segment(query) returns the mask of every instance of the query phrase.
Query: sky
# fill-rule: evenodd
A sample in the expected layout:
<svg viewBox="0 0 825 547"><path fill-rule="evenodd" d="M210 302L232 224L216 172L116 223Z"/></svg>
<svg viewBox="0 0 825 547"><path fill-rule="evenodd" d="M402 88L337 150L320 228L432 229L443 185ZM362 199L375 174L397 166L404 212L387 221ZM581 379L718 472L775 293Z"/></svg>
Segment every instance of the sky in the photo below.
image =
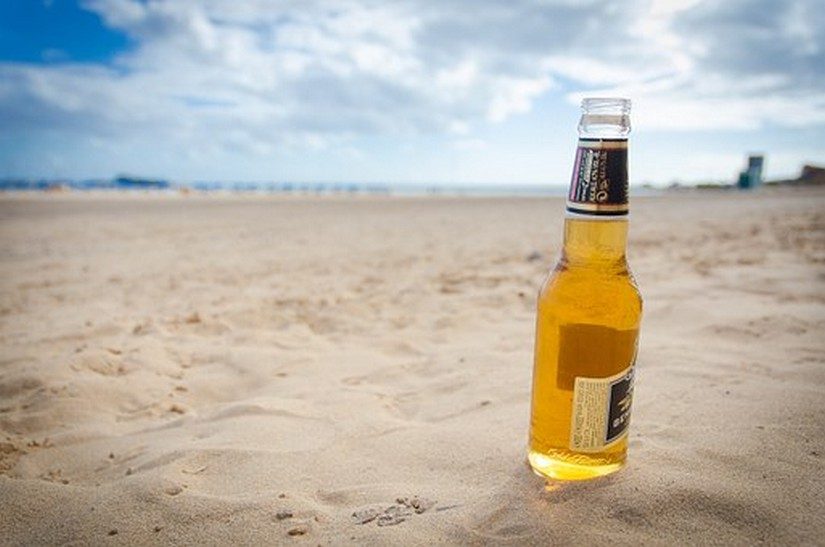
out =
<svg viewBox="0 0 825 547"><path fill-rule="evenodd" d="M803 163L825 164L825 12L819 0L625 0L621 1L521 0L0 0L0 177L105 179L122 173L180 181L367 182L446 184L567 184L571 169L582 96L622 96L633 100L630 164L631 185L733 181L750 153L765 153L768 178L795 177Z"/></svg>

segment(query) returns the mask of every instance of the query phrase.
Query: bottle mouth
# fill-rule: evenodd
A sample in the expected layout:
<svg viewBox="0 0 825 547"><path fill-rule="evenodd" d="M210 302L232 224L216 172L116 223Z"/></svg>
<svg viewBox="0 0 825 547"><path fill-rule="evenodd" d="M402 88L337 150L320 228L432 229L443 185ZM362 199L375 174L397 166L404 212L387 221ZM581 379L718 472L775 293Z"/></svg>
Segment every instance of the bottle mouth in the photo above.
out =
<svg viewBox="0 0 825 547"><path fill-rule="evenodd" d="M630 99L622 98L600 98L586 98L582 100L581 105L583 112L587 114L606 115L629 115L631 108L631 103Z"/></svg>

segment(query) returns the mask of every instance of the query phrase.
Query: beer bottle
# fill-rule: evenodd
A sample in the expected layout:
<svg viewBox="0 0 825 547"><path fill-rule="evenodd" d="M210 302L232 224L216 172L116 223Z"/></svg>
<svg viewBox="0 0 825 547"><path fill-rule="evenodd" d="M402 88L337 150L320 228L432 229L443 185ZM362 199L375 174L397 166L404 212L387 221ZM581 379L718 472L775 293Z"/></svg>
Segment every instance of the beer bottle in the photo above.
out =
<svg viewBox="0 0 825 547"><path fill-rule="evenodd" d="M630 100L590 98L583 101L578 144L566 207L563 250L559 261L544 283L538 300L528 460L533 470L543 477L565 480L589 479L618 471L626 460L628 430L642 301L626 260L628 200L627 138L630 131Z"/></svg>

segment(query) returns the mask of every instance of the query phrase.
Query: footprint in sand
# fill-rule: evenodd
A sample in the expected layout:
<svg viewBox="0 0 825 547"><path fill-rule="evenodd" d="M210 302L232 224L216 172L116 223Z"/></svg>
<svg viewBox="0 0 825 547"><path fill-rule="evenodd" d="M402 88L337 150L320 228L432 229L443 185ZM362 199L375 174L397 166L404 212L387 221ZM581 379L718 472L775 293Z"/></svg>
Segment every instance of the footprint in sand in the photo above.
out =
<svg viewBox="0 0 825 547"><path fill-rule="evenodd" d="M77 372L88 371L96 373L100 375L113 377L127 375L130 369L125 365L122 353L119 349L97 349L88 351L79 355L71 362L70 367Z"/></svg>
<svg viewBox="0 0 825 547"><path fill-rule="evenodd" d="M348 510L351 522L356 525L394 526L433 510L438 511L438 501L420 495L408 496L391 496L390 491L402 488L397 486L384 484L360 485L333 491L319 491L316 495L320 503L333 506L335 510Z"/></svg>
<svg viewBox="0 0 825 547"><path fill-rule="evenodd" d="M360 525L368 524L374 522L378 527L397 525L416 515L423 514L436 505L434 501L416 496L412 497L400 497L396 498L395 503L387 506L382 509L375 507L367 507L353 511L351 518L354 523Z"/></svg>

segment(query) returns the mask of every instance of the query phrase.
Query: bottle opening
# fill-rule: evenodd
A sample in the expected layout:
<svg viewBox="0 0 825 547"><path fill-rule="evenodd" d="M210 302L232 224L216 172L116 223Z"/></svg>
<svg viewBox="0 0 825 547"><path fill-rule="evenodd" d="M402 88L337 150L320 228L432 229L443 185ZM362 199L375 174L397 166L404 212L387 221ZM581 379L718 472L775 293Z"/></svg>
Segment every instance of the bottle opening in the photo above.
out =
<svg viewBox="0 0 825 547"><path fill-rule="evenodd" d="M581 103L581 108L585 114L618 115L629 115L631 108L631 103L630 99L622 98L584 98Z"/></svg>
<svg viewBox="0 0 825 547"><path fill-rule="evenodd" d="M579 126L579 133L581 138L625 139L631 130L630 119L631 100L624 98L584 98L581 104L582 114Z"/></svg>

